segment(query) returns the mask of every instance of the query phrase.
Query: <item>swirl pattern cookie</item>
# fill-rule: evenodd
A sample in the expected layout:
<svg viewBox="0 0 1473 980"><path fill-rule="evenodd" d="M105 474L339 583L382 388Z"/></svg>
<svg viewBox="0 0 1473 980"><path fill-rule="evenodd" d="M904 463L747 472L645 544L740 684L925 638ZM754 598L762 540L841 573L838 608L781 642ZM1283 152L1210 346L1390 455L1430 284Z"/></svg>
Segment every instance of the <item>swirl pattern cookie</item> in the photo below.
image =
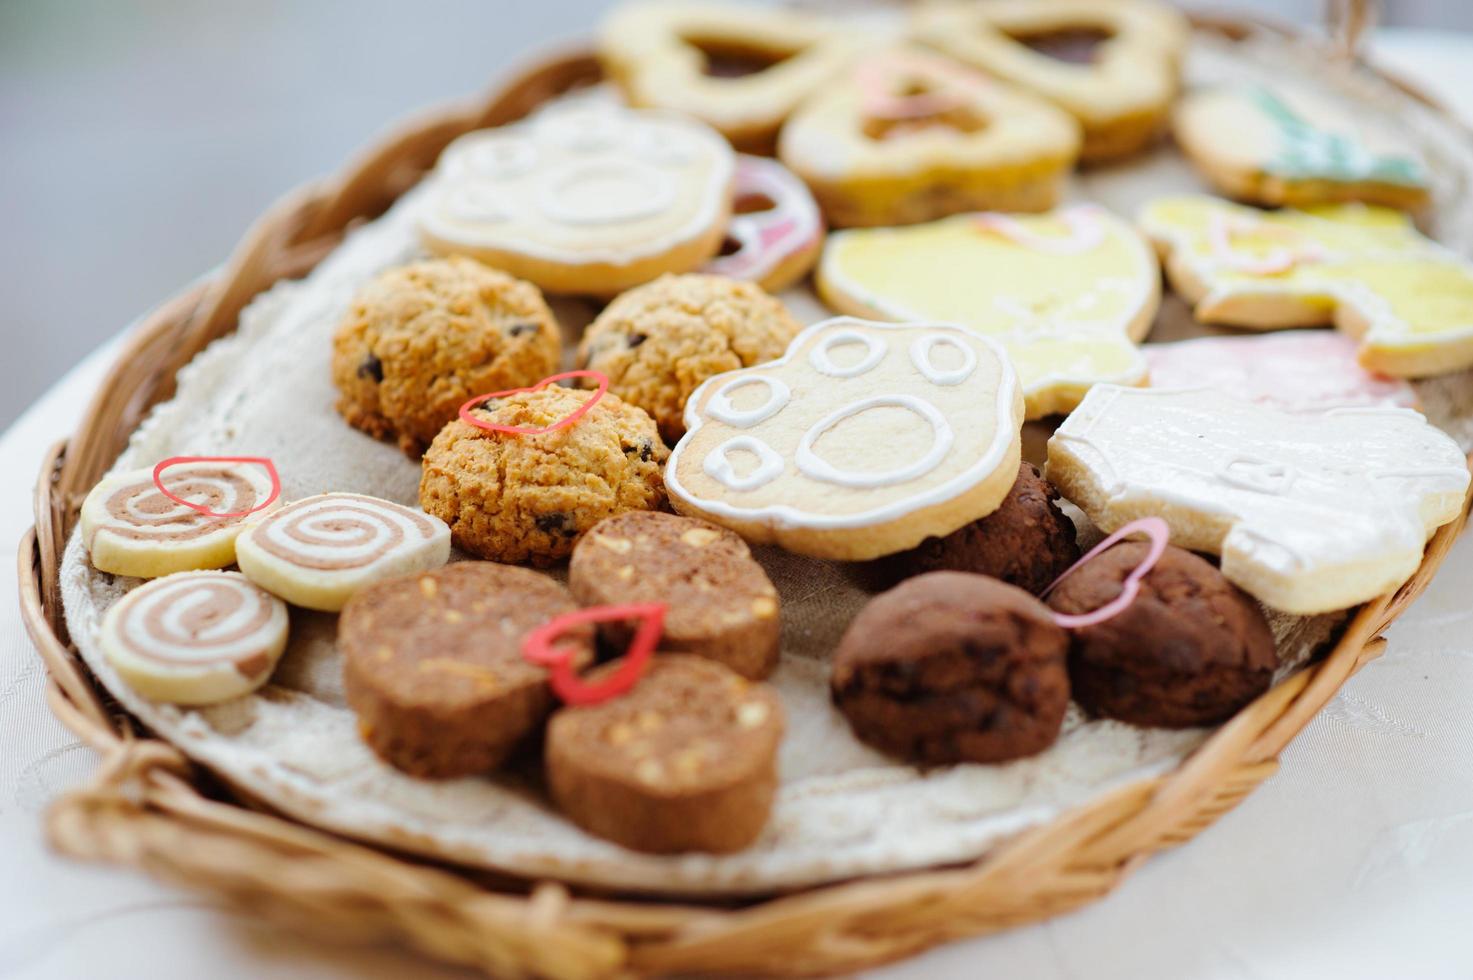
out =
<svg viewBox="0 0 1473 980"><path fill-rule="evenodd" d="M1174 545L1220 556L1223 575L1270 607L1301 616L1348 608L1397 588L1417 569L1430 534L1459 514L1470 479L1466 461L1457 444L1416 412L1399 409L1338 409L1319 414L1290 414L1209 389L1179 390L1098 386L1057 430L1049 443L1046 477L1107 532L1151 514L1167 520Z"/></svg>
<svg viewBox="0 0 1473 980"><path fill-rule="evenodd" d="M269 510L280 507L279 499L273 500L273 471L255 463L205 461L170 465L160 473L160 484L180 500L170 499L155 482L153 467L114 474L102 479L87 496L80 511L81 533L95 569L114 574L152 579L180 571L226 567L235 561L236 538L249 523L263 518Z"/></svg>
<svg viewBox="0 0 1473 980"><path fill-rule="evenodd" d="M814 95L795 112L781 133L777 155L810 186L829 222L836 226L873 226L915 223L969 210L1042 211L1054 206L1079 150L1078 126L1066 113L1029 94L996 83L959 64L919 49L896 47L873 52L851 69L849 76Z"/></svg>
<svg viewBox="0 0 1473 980"><path fill-rule="evenodd" d="M731 528L753 542L775 542L795 552L842 560L863 560L912 547L928 536L941 536L996 510L1018 475L1023 397L1007 355L992 342L954 326L924 323L888 324L839 317L810 327L797 336L780 360L712 377L686 403L686 431L666 467L666 482L675 510Z"/></svg>
<svg viewBox="0 0 1473 980"><path fill-rule="evenodd" d="M418 219L425 246L439 254L464 254L553 292L609 296L668 272L690 271L718 253L729 217L735 156L722 136L695 120L659 112L630 110L610 104L585 100L551 106L523 123L469 133L450 144L440 157Z"/></svg>
<svg viewBox="0 0 1473 980"><path fill-rule="evenodd" d="M213 704L247 694L266 683L285 648L288 632L287 605L236 572L180 572L148 583L128 593L106 612L98 641L108 661L137 693L154 700L190 705Z"/></svg>
<svg viewBox="0 0 1473 980"><path fill-rule="evenodd" d="M1358 205L1333 205L1302 210L1263 211L1204 196L1158 198L1143 209L1138 223L1163 255L1170 283L1191 304L1197 320L1255 329L1332 325L1359 341L1359 363L1375 373L1414 378L1448 373L1473 366L1473 263L1419 234L1405 214L1390 209Z"/></svg>
<svg viewBox="0 0 1473 980"><path fill-rule="evenodd" d="M824 224L819 209L806 185L782 165L766 158L742 155L738 158L732 217L721 253L700 270L705 273L754 282L769 292L779 292L801 279L812 267L824 240Z"/></svg>
<svg viewBox="0 0 1473 980"><path fill-rule="evenodd" d="M842 312L890 320L927 320L956 323L1002 342L1018 372L1027 403L1029 419L1072 410L1092 384L1107 382L1137 386L1146 380L1146 364L1135 343L1147 334L1159 305L1159 274L1156 261L1140 235L1129 225L1095 205L1073 205L1042 216L965 215L907 228L846 231L830 235L817 274L817 288L827 303Z"/></svg>
<svg viewBox="0 0 1473 980"><path fill-rule="evenodd" d="M338 611L356 591L376 581L442 566L449 558L450 529L437 517L374 497L348 493L327 493L296 501L249 528L237 541L237 560L242 571L252 581L297 606L326 611Z"/></svg>

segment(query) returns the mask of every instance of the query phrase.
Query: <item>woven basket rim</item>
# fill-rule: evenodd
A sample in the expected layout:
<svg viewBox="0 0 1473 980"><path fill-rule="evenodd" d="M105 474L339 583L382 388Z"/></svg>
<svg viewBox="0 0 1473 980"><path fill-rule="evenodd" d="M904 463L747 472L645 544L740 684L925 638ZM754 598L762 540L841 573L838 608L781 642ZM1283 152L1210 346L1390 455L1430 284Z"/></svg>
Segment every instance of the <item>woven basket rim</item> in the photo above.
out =
<svg viewBox="0 0 1473 980"><path fill-rule="evenodd" d="M170 743L149 737L113 705L69 645L57 581L61 556L83 495L109 465L149 406L171 395L174 373L210 341L231 330L244 304L276 280L306 274L355 223L376 215L418 179L454 134L515 119L556 91L592 79L598 68L589 52L575 49L544 58L486 96L420 114L391 130L335 177L296 189L266 211L220 270L178 294L145 317L125 343L73 436L54 445L43 462L35 494L36 525L20 542L18 576L23 620L48 669L47 702L60 721L104 756L101 771L90 784L61 798L47 815L48 839L64 854L133 864L270 914L299 928L352 938L392 936L432 956L501 974L579 977L721 972L807 974L849 970L902 958L939 943L1048 918L1103 896L1153 853L1191 839L1276 770L1278 753L1355 671L1385 648L1379 635L1429 583L1468 517L1468 505L1430 540L1421 568L1399 591L1361 606L1326 657L1285 679L1220 728L1175 770L1129 784L1008 841L972 863L825 885L741 905L605 899L574 894L559 882L525 882L451 872L218 798L219 787ZM1286 30L1241 18L1193 18L1198 28L1240 37ZM1436 105L1411 85L1377 72L1416 99ZM1355 37L1324 49L1327 57L1353 50Z"/></svg>

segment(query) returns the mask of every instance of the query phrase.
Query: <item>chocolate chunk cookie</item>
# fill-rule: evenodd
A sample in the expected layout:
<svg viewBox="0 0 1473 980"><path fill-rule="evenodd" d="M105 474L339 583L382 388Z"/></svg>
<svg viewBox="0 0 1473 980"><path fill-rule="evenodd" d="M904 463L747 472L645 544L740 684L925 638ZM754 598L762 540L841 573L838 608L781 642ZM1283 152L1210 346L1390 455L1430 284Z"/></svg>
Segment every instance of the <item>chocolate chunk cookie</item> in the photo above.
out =
<svg viewBox="0 0 1473 980"><path fill-rule="evenodd" d="M765 684L750 682L712 660L677 654L658 654L630 693L596 705L560 709L549 724L546 748L547 777L552 797L563 812L583 829L632 849L656 853L691 851L730 852L746 847L759 835L768 818L777 784L776 757L785 722L778 694ZM594 678L617 667L612 663L595 672Z"/></svg>
<svg viewBox="0 0 1473 980"><path fill-rule="evenodd" d="M1070 698L1065 656L1069 640L1043 604L1020 589L985 576L955 572L933 572L910 579L873 599L852 622L834 654L831 682L833 700L860 739L882 750L922 764L973 762L995 763L1038 753L1055 742Z"/></svg>
<svg viewBox="0 0 1473 980"><path fill-rule="evenodd" d="M1139 595L1127 609L1105 622L1071 631L1070 675L1075 699L1091 712L1140 725L1177 728L1213 724L1225 720L1268 688L1278 661L1274 638L1258 606L1206 560L1188 551L1169 545L1156 566L1142 579ZM1129 541L1117 544L1065 578L1047 600L1051 608L1066 614L1082 614L1098 608L1119 596L1124 580L1149 551L1148 543Z"/></svg>
<svg viewBox="0 0 1473 980"><path fill-rule="evenodd" d="M530 570L481 562L459 562L433 571L376 584L357 593L344 608L339 622L338 645L343 655L346 694L366 741L384 760L415 777L446 778L485 773L500 765L544 720L554 705L545 670L522 659L521 646L525 634L553 617L578 608L566 590L552 579ZM571 630L562 643L582 652L580 664L592 659L592 629Z"/></svg>
<svg viewBox="0 0 1473 980"><path fill-rule="evenodd" d="M569 586L575 598L584 605L666 602L669 606L660 643L661 650L693 654L723 663L745 677L759 679L768 675L777 662L781 629L778 592L743 540L734 533L699 520L664 513L630 512L601 521L576 544L570 566ZM600 627L610 642L622 650L632 638L633 629L628 623L611 623Z"/></svg>
<svg viewBox="0 0 1473 980"><path fill-rule="evenodd" d="M549 564L570 554L577 538L602 519L628 511L662 507L665 499L662 471L668 452L648 414L608 393L574 424L543 435L519 435L484 430L459 419L444 427L423 458L420 503L424 510L449 524L456 547L496 562ZM494 400L473 411L474 416L493 423L530 429L544 428L571 415L593 394L554 386Z"/></svg>
<svg viewBox="0 0 1473 980"><path fill-rule="evenodd" d="M1080 558L1074 523L1058 507L1059 493L1031 463L1023 462L1011 491L996 511L944 537L927 539L919 546L885 560L889 571L898 578L939 570L962 571L993 576L1037 596Z"/></svg>
<svg viewBox="0 0 1473 980"><path fill-rule="evenodd" d="M395 437L406 452L417 457L445 424L455 418L459 406L474 395L531 385L557 371L561 347L560 329L537 288L466 257L422 261L385 271L364 287L353 301L334 338L332 376L340 395L336 408L350 424L378 438Z"/></svg>

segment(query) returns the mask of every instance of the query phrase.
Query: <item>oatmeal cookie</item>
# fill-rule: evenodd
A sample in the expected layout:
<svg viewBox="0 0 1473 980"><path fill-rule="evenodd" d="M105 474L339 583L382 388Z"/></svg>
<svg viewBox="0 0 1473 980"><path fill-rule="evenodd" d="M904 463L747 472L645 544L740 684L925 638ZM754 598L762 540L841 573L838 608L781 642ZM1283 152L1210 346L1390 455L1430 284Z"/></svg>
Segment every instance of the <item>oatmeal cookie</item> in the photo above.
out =
<svg viewBox="0 0 1473 980"><path fill-rule="evenodd" d="M350 424L377 438L395 436L407 453L418 456L468 397L483 393L531 385L557 370L561 347L560 328L536 287L466 257L419 261L381 273L359 292L335 335L332 368L334 384L341 393L336 408Z"/></svg>
<svg viewBox="0 0 1473 980"><path fill-rule="evenodd" d="M685 431L683 412L687 397L710 376L779 358L801 327L784 306L756 285L712 275L666 276L624 294L611 303L587 330L578 350L579 364L609 376L611 392L651 413L666 441L675 442Z"/></svg>
<svg viewBox="0 0 1473 980"><path fill-rule="evenodd" d="M424 455L420 506L449 524L456 547L493 561L547 565L571 553L575 540L600 520L626 511L656 509L665 502L662 468L668 453L652 420L644 411L608 393L574 424L542 435L518 435L487 431L458 419L445 426ZM554 386L501 398L473 410L475 416L493 424L542 429L566 418L591 397L590 393Z"/></svg>

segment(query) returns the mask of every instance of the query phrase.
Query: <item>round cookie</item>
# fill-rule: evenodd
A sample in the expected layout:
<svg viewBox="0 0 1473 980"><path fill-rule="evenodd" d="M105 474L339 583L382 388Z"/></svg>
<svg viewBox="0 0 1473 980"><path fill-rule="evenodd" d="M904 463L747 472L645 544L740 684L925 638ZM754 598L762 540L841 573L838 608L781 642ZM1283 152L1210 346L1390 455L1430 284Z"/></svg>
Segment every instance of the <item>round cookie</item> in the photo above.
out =
<svg viewBox="0 0 1473 980"><path fill-rule="evenodd" d="M1139 594L1125 610L1104 622L1071 630L1070 677L1075 699L1093 713L1144 726L1180 728L1220 723L1269 688L1278 659L1274 638L1258 606L1204 559L1179 547L1169 546L1154 567L1141 579ZM1119 596L1126 576L1136 569L1150 548L1145 542L1126 541L1112 547L1068 575L1047 598L1051 609L1069 615L1087 614Z"/></svg>
<svg viewBox="0 0 1473 980"><path fill-rule="evenodd" d="M1055 742L1070 698L1067 666L1068 637L1043 604L1021 590L988 577L956 572L935 572L913 578L871 600L853 621L834 652L831 680L832 698L861 741L919 764L996 763L1036 754Z"/></svg>
<svg viewBox="0 0 1473 980"><path fill-rule="evenodd" d="M631 512L603 520L579 540L570 562L569 589L582 605L618 605L660 602L668 603L660 645L662 651L693 654L717 661L746 677L758 680L770 674L778 659L781 633L780 600L775 588L742 539L731 532L698 520L656 512ZM603 633L619 650L627 647L634 631L625 623L605 624Z"/></svg>
<svg viewBox="0 0 1473 980"><path fill-rule="evenodd" d="M362 736L380 757L405 773L426 778L450 778L490 772L538 730L554 705L545 669L526 661L520 653L525 634L548 620L577 608L567 590L547 576L525 569L484 562L458 562L436 570L382 582L359 592L344 608L338 627L338 647L342 654L347 701L357 715ZM575 667L588 663L593 657L592 629L584 626L565 636L560 644L575 649Z"/></svg>
<svg viewBox="0 0 1473 980"><path fill-rule="evenodd" d="M967 572L991 576L1038 596L1080 558L1074 523L1058 507L1059 493L1032 464L1023 461L1011 491L995 512L944 537L930 538L916 548L888 559L891 568L905 577L935 571Z"/></svg>
<svg viewBox="0 0 1473 980"><path fill-rule="evenodd" d="M235 572L191 571L168 575L134 589L109 608L99 632L99 644L108 661L134 690L150 699L187 705L214 704L244 695L266 683L285 649L288 633L288 612L285 604Z"/></svg>
<svg viewBox="0 0 1473 980"><path fill-rule="evenodd" d="M732 216L720 254L699 270L705 273L754 282L769 293L777 293L802 279L814 266L824 241L824 223L816 202L804 183L786 168L772 159L743 155L738 157Z"/></svg>
<svg viewBox="0 0 1473 980"><path fill-rule="evenodd" d="M574 424L540 435L518 435L484 430L459 418L442 429L424 456L419 502L426 512L446 521L457 547L481 557L500 562L549 564L569 554L577 537L603 519L625 511L658 509L665 501L662 466L669 454L652 419L641 409L607 393ZM505 396L471 410L472 416L487 423L541 429L567 418L592 397L590 392L551 386Z"/></svg>
<svg viewBox="0 0 1473 980"><path fill-rule="evenodd" d="M359 291L333 338L332 377L340 395L336 408L350 424L378 438L395 436L405 452L417 457L445 424L455 418L458 406L475 394L530 385L556 371L561 351L560 328L536 287L462 256L417 262L383 272Z"/></svg>
<svg viewBox="0 0 1473 980"><path fill-rule="evenodd" d="M754 284L710 275L667 276L621 295L588 327L578 349L579 365L608 375L611 392L648 412L658 424L661 436L671 443L685 433L683 413L688 396L711 376L778 358L802 328L782 303Z"/></svg>
<svg viewBox="0 0 1473 980"><path fill-rule="evenodd" d="M749 682L713 660L676 654L657 654L639 683L627 694L595 705L563 708L554 715L548 727L545 755L549 790L558 807L582 829L634 850L656 853L737 851L751 844L765 827L777 786L776 755L784 730L783 708L775 691L765 684ZM593 673L595 678L618 667L612 663Z"/></svg>

